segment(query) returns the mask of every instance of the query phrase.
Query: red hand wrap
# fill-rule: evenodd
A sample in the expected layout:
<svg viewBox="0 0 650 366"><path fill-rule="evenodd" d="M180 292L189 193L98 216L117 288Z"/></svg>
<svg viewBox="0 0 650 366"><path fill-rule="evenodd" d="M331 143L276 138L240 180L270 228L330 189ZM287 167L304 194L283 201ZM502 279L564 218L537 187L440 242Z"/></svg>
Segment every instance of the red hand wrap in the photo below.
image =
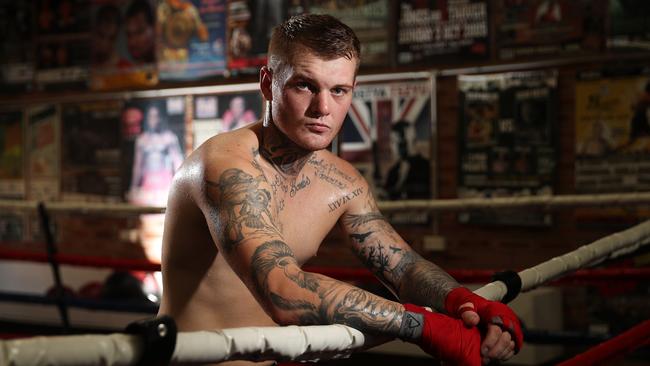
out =
<svg viewBox="0 0 650 366"><path fill-rule="evenodd" d="M481 343L481 335L479 331L476 327L470 328L465 327L462 321L437 313L429 311L422 307L411 304L404 304L405 310L414 313L422 314L424 318L423 328L419 346L427 353L443 361L449 362L459 366L481 366L481 361L480 347Z"/></svg>
<svg viewBox="0 0 650 366"><path fill-rule="evenodd" d="M523 344L523 336L519 320L515 313L506 305L499 302L488 300L475 294L464 287L458 287L451 291L446 298L445 303L445 307L448 314L455 317L460 318L464 312L471 311L475 311L479 316L482 322L498 325L504 330L509 332L512 336L515 343L516 353L520 350ZM467 303L472 303L474 308L468 306L460 307Z"/></svg>

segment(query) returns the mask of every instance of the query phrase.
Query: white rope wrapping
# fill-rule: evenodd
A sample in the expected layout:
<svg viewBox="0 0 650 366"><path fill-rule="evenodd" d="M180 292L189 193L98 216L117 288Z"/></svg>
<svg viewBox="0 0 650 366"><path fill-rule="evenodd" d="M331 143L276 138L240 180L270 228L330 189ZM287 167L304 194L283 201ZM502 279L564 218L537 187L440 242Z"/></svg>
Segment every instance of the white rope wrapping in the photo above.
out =
<svg viewBox="0 0 650 366"><path fill-rule="evenodd" d="M444 199L424 200L384 201L377 202L379 209L384 212L420 210L434 212L515 208L526 208L537 207L547 209L555 209L573 207L588 207L601 206L605 207L618 206L630 206L650 204L650 192L634 192L630 193L594 194L568 195L555 195L483 198ZM45 207L51 212L83 212L106 213L131 213L135 214L156 213L165 213L165 207L153 206L137 206L125 203L73 202L59 201L44 202ZM0 208L14 210L35 210L39 202L24 200L0 200Z"/></svg>
<svg viewBox="0 0 650 366"><path fill-rule="evenodd" d="M265 360L269 359L312 360L340 357L344 357L365 345L365 336L357 330L343 325L328 325L326 326L241 328L178 334L176 347L172 358L173 362L218 362L243 359ZM47 365L90 366L133 365L140 355L142 345L132 336L115 334L106 336L40 337L22 340L0 341L0 366L34 366ZM650 242L650 220L622 232L611 235L559 257L550 260L518 273L522 279L522 291L531 289L541 284L586 265L591 265L636 249ZM477 294L493 300L499 300L505 296L506 286L497 280L477 290Z"/></svg>
<svg viewBox="0 0 650 366"><path fill-rule="evenodd" d="M583 267L592 266L608 259L612 259L634 251L650 242L650 221L646 221L629 229L610 235L561 256L556 257L518 273L522 283L521 291L525 292L533 289L547 282L572 272ZM482 287L474 292L486 298L497 301L505 297L507 289L504 283L500 281L496 281Z"/></svg>

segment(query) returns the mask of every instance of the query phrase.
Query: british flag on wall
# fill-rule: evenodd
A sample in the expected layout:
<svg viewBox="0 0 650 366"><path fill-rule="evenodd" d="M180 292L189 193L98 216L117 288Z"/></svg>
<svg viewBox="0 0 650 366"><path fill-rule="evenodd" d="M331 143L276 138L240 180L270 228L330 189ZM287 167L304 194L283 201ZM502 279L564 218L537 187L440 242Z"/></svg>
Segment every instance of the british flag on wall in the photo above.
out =
<svg viewBox="0 0 650 366"><path fill-rule="evenodd" d="M355 165L366 178L373 188L377 199L386 200L431 198L433 189L431 175L431 138L433 134L432 103L433 88L431 79L425 75L421 79L404 76L402 79L386 74L386 79L365 80L361 76L355 90L353 100L341 133L341 156Z"/></svg>

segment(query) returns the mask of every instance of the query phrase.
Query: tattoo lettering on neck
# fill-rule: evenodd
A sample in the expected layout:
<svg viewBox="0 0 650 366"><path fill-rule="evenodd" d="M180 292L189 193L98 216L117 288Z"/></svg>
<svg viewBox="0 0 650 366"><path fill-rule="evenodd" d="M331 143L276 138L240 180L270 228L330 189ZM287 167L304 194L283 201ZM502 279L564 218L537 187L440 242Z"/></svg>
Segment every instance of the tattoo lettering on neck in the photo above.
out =
<svg viewBox="0 0 650 366"><path fill-rule="evenodd" d="M274 134L266 134L263 146L260 146L259 151L260 155L270 162L276 171L284 176L296 176L302 169L310 157L314 153L311 153L296 147L290 147L286 145L286 142L279 138L276 138Z"/></svg>
<svg viewBox="0 0 650 366"><path fill-rule="evenodd" d="M291 187L289 191L289 193L290 197L294 197L297 193L299 191L309 186L311 182L308 176L302 174L302 176L299 182L296 182L296 178L291 181Z"/></svg>
<svg viewBox="0 0 650 366"><path fill-rule="evenodd" d="M341 197L330 203L328 203L329 211L329 212L333 212L335 211L344 205L348 202L362 194L364 188L360 187L353 191Z"/></svg>
<svg viewBox="0 0 650 366"><path fill-rule="evenodd" d="M243 240L246 234L251 235L276 234L280 233L270 212L271 196L269 191L259 186L265 179L262 175L255 177L239 169L232 168L223 172L218 182L206 181L208 185L219 189L219 202L212 202L213 206L220 206L226 217L219 219L224 214L219 214L217 208L213 209L211 216L220 224L216 226L222 228L222 241L227 251L231 250Z"/></svg>

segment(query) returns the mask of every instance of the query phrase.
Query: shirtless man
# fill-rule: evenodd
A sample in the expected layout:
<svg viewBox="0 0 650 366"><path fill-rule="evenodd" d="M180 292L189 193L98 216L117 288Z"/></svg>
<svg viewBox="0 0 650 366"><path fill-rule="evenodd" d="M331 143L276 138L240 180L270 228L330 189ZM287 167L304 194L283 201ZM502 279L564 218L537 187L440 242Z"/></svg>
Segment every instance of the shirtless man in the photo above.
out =
<svg viewBox="0 0 650 366"><path fill-rule="evenodd" d="M187 159L175 177L167 208L162 260L164 290L160 313L173 316L180 330L187 331L251 326L344 324L384 340L399 338L419 345L430 354L456 364L473 365L510 358L523 342L517 318L507 306L474 295L434 264L423 259L409 247L380 214L367 182L350 164L329 152L327 148L340 129L351 102L359 61L359 42L352 30L334 18L323 15L304 15L292 18L275 29L269 47L269 63L260 70L260 88L268 106L263 121L244 128L212 137ZM405 305L372 294L350 285L319 274L302 271L301 266L316 253L322 241L334 225L339 225L356 254ZM487 331L481 334L476 326L480 320ZM427 311L422 306L431 307L447 315Z"/></svg>

